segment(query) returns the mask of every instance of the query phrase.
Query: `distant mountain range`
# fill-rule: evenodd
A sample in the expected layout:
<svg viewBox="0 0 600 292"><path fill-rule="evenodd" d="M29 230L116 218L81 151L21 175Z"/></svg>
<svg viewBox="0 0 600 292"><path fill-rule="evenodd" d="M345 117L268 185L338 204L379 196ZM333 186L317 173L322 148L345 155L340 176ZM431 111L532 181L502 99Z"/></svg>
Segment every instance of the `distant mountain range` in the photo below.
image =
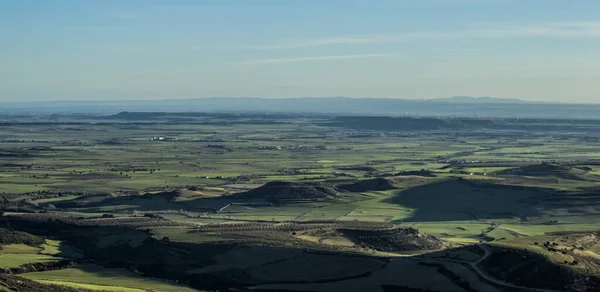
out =
<svg viewBox="0 0 600 292"><path fill-rule="evenodd" d="M545 103L543 102L525 101L520 99L512 98L506 98L484 97L480 97L458 96L448 98L442 98L430 99L438 102L444 102L467 103L483 103L487 104L494 103L492 104L506 103L510 104L511 103Z"/></svg>
<svg viewBox="0 0 600 292"><path fill-rule="evenodd" d="M450 98L426 99L364 98L331 97L315 98L255 98L251 97L229 98L224 97L189 99L140 100L106 101L66 101L44 102L0 102L0 114L8 115L25 114L65 114L76 113L96 115L111 115L122 111L139 112L245 112L350 115L391 116L447 116L470 117L514 117L599 119L600 104L561 104L525 101L517 99L482 97L471 97L459 96Z"/></svg>

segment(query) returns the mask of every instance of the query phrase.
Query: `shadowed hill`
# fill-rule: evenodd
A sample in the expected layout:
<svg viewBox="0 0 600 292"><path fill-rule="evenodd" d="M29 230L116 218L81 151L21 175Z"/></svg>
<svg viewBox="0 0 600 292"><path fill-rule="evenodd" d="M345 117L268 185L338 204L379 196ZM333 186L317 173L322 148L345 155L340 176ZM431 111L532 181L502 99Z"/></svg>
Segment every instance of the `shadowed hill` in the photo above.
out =
<svg viewBox="0 0 600 292"><path fill-rule="evenodd" d="M395 176L413 176L432 177L436 177L436 176L432 171L426 170L415 170L411 171L402 171L395 174Z"/></svg>
<svg viewBox="0 0 600 292"><path fill-rule="evenodd" d="M198 212L211 212L217 210L225 205L232 203L232 201L229 197L225 198L220 197L196 198L189 200L178 201L184 195L178 190L173 190L154 193L145 193L141 195L136 194L119 196L115 197L107 194L97 195L82 196L76 199L54 202L55 208L84 208L87 210L94 210L98 212L121 210L154 211L161 210L182 210Z"/></svg>
<svg viewBox="0 0 600 292"><path fill-rule="evenodd" d="M233 195L232 198L241 199L263 199L275 203L290 201L305 200L311 200L324 199L336 196L336 190L330 186L314 183L301 183L295 182L273 181L255 189L246 192Z"/></svg>
<svg viewBox="0 0 600 292"><path fill-rule="evenodd" d="M132 205L139 205L144 206L153 203L155 204L160 203L168 203L174 200L180 193L177 191L164 191L166 192L152 193L146 193L142 195L131 195L114 197L106 194L84 196L74 199L55 203L55 206L59 208L93 207L127 204Z"/></svg>
<svg viewBox="0 0 600 292"><path fill-rule="evenodd" d="M542 254L530 250L532 249L521 249L511 248L504 246L499 247L490 246L491 254L481 265L484 270L492 276L500 280L528 287L533 287L541 289L551 289L561 291L577 291L586 292L599 291L600 287L600 278L586 273L585 269L577 269L573 268L584 263L579 263L573 266L573 263L567 264L558 263L554 262ZM578 261L583 261L584 257L576 257ZM594 265L591 261L588 264Z"/></svg>
<svg viewBox="0 0 600 292"><path fill-rule="evenodd" d="M584 169L579 168L575 168L558 164L546 163L542 163L544 164L529 165L517 168L505 170L497 174L512 175L530 176L537 177L555 177L572 180L586 180L579 175L587 173Z"/></svg>
<svg viewBox="0 0 600 292"><path fill-rule="evenodd" d="M403 227L389 230L358 230L344 229L340 230L342 233L354 242L359 245L382 251L386 251L390 252L399 251L430 250L440 249L444 248L443 242L435 236L419 232L418 230L410 227Z"/></svg>
<svg viewBox="0 0 600 292"><path fill-rule="evenodd" d="M396 189L387 179L381 178L373 178L375 179L360 180L353 183L347 184L343 184L337 185L337 188L347 191L352 192L357 192L378 191L382 191Z"/></svg>
<svg viewBox="0 0 600 292"><path fill-rule="evenodd" d="M24 232L4 228L0 228L0 244L8 245L9 244L24 244L33 246L37 246L42 244L45 242L43 238Z"/></svg>

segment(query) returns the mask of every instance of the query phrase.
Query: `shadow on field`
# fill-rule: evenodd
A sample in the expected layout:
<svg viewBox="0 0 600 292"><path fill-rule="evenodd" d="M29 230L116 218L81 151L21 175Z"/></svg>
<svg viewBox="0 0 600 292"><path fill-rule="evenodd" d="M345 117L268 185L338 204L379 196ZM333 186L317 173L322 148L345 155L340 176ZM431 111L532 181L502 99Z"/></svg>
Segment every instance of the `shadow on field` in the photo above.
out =
<svg viewBox="0 0 600 292"><path fill-rule="evenodd" d="M193 200L179 202L174 199L180 195L177 191L171 191L152 194L111 197L108 195L96 195L84 196L71 200L53 203L58 209L67 208L84 208L88 211L103 212L109 212L133 210L142 211L151 211L182 210L192 212L212 212L232 202L232 200L227 198L201 198Z"/></svg>
<svg viewBox="0 0 600 292"><path fill-rule="evenodd" d="M357 254L346 254L341 252L280 247L246 245L238 243L193 243L172 241L166 237L160 239L147 232L124 226L99 226L81 225L85 219L62 217L53 218L51 214L32 214L21 218L0 218L0 224L9 224L14 228L42 236L50 235L85 252L86 263L78 266L84 273L92 273L109 279L115 276L123 276L123 271L103 269L107 268L122 268L142 276L174 280L196 289L215 291L248 291L248 287L267 284L311 284L328 283L369 277L373 272L386 268L389 263L389 259Z"/></svg>
<svg viewBox="0 0 600 292"><path fill-rule="evenodd" d="M542 215L548 206L544 202L544 198L552 191L548 189L518 186L509 186L477 181L471 181L460 179L453 179L414 187L399 191L392 197L385 200L386 203L398 204L416 210L413 216L405 221L443 221L503 219Z"/></svg>

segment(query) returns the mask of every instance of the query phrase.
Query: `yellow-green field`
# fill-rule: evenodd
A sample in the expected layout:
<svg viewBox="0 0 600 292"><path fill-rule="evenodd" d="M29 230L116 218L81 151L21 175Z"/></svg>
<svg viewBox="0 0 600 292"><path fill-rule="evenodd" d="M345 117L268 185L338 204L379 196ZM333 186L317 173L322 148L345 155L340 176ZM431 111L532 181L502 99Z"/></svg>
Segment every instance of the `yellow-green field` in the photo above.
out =
<svg viewBox="0 0 600 292"><path fill-rule="evenodd" d="M0 251L0 267L7 268L17 268L22 265L30 263L40 263L53 262L61 260L63 258L52 256L33 253L25 253L21 252L15 253L4 253L4 251Z"/></svg>
<svg viewBox="0 0 600 292"><path fill-rule="evenodd" d="M196 291L196 290L167 281L158 279L143 277L129 271L121 269L106 269L96 265L86 264L71 268L60 270L21 274L22 277L43 283L63 285L79 288L84 288L101 291L143 291L152 290L169 292L190 291Z"/></svg>

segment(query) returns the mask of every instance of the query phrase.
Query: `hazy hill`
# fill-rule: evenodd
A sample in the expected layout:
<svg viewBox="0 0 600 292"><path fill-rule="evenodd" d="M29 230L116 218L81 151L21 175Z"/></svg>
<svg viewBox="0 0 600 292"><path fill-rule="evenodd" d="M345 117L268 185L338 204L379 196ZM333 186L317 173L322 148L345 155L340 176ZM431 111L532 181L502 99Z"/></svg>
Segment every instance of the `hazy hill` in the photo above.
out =
<svg viewBox="0 0 600 292"><path fill-rule="evenodd" d="M497 117L567 118L597 119L600 111L600 104L587 105L583 104L568 104L534 103L513 99L459 97L438 99L357 98L335 97L311 98L288 98L284 99L268 98L216 98L180 99L147 100L34 102L0 102L0 114L9 115L30 114L81 113L99 115L109 115L125 111L136 112L230 112L293 113L347 115L423 116Z"/></svg>
<svg viewBox="0 0 600 292"><path fill-rule="evenodd" d="M539 103L543 102L539 102L525 101L520 99L512 98L504 98L484 97L480 97L458 96L448 98L438 98L431 100L437 102L442 102L465 103L470 103L493 104L504 104L525 103L530 104Z"/></svg>

